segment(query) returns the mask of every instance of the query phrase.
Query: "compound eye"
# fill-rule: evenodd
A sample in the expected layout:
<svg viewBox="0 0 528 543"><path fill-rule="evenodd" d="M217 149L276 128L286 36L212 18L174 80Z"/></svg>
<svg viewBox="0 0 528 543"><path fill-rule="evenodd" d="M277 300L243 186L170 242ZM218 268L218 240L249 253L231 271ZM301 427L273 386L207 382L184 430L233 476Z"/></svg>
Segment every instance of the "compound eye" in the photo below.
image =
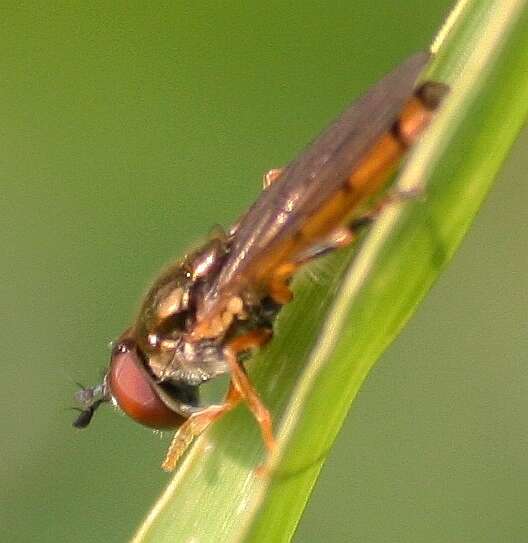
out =
<svg viewBox="0 0 528 543"><path fill-rule="evenodd" d="M135 348L121 342L114 349L107 377L107 385L112 396L123 411L134 420L146 426L158 429L171 429L179 427L184 421L183 417L170 409L163 403L156 391L147 372L143 367Z"/></svg>

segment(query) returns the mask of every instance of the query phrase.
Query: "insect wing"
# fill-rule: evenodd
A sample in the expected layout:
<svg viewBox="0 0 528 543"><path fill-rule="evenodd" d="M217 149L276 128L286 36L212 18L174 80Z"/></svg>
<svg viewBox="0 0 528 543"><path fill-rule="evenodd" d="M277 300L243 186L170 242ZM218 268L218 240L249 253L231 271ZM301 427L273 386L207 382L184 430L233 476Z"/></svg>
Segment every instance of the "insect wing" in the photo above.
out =
<svg viewBox="0 0 528 543"><path fill-rule="evenodd" d="M417 53L409 58L382 79L356 101L294 160L283 171L277 181L264 191L242 220L231 244L230 255L205 299L204 313L213 312L215 305L227 296L237 292L243 282L248 280L252 269L258 268L259 260L265 257L279 243L296 232L307 218L342 187L344 182L384 132L390 128L405 103L412 95L416 79L431 56L426 53Z"/></svg>

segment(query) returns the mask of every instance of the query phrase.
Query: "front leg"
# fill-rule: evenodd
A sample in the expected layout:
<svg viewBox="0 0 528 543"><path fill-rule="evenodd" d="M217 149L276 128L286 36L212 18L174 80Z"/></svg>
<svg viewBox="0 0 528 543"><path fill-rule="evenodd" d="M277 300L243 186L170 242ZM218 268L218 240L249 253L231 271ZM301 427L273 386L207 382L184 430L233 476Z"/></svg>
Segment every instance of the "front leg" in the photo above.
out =
<svg viewBox="0 0 528 543"><path fill-rule="evenodd" d="M241 396L235 387L231 384L225 400L223 404L209 406L198 412L192 414L177 431L172 440L162 465L162 469L168 472L174 470L183 455L195 438L204 432L210 425L239 404L241 400Z"/></svg>
<svg viewBox="0 0 528 543"><path fill-rule="evenodd" d="M263 345L271 338L271 330L263 328L233 339L224 347L224 354L231 376L230 388L223 404L206 407L202 410L191 415L176 432L161 467L166 471L172 471L194 439L204 432L209 426L238 405L241 401L245 401L260 426L264 442L269 452L273 451L275 444L272 429L272 420L271 415L260 399L238 359L238 354Z"/></svg>

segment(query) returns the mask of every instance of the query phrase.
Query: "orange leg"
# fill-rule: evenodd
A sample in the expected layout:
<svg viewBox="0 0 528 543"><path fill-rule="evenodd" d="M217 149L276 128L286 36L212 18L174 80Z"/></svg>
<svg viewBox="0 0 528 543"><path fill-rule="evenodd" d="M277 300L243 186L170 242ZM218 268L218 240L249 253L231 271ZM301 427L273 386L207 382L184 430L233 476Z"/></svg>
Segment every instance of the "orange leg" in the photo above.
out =
<svg viewBox="0 0 528 543"><path fill-rule="evenodd" d="M172 440L161 468L167 471L172 471L176 466L183 455L194 439L207 429L209 425L234 408L242 399L237 389L231 384L224 404L210 406L201 411L190 416L177 431Z"/></svg>
<svg viewBox="0 0 528 543"><path fill-rule="evenodd" d="M267 448L271 453L275 444L272 429L272 421L270 413L260 399L243 368L238 362L237 354L263 345L271 338L272 332L266 329L260 329L234 339L225 347L224 352L231 374L231 384L224 403L220 405L213 405L191 415L177 431L172 441L162 466L165 471L172 471L175 467L193 440L206 430L210 425L235 407L243 400L247 402L249 408L255 417L261 429L263 440Z"/></svg>
<svg viewBox="0 0 528 543"><path fill-rule="evenodd" d="M258 394L251 383L247 375L237 358L238 353L264 345L271 337L271 331L266 329L260 329L234 339L224 348L224 354L230 370L231 376L231 381L234 387L240 395L245 401L260 427L264 443L270 454L275 448L275 439L273 435L272 422L271 414L261 400Z"/></svg>
<svg viewBox="0 0 528 543"><path fill-rule="evenodd" d="M268 292L275 302L282 305L289 303L292 299L293 295L288 285L289 280L297 270L299 266L297 263L287 262L280 266L273 274L268 283Z"/></svg>
<svg viewBox="0 0 528 543"><path fill-rule="evenodd" d="M276 282L274 274L269 288L271 296L279 303L285 303L290 300L284 301L284 294L281 288L287 288L286 282L297 269L303 265L315 259L341 248L347 247L356 241L361 230L374 222L385 208L391 205L405 200L419 198L423 193L421 188L406 190L398 190L392 191L387 194L369 211L353 219L349 223L339 227L333 231L331 235L315 244L297 256L294 262L282 267L278 269L279 274L284 268L285 272ZM279 296L274 295L276 290Z"/></svg>
<svg viewBox="0 0 528 543"><path fill-rule="evenodd" d="M375 206L372 210L352 220L347 227L351 232L355 232L363 227L371 224L377 219L384 209L391 205L408 200L417 199L423 197L423 189L420 187L406 190L393 190L388 192Z"/></svg>
<svg viewBox="0 0 528 543"><path fill-rule="evenodd" d="M332 234L322 241L314 245L297 256L295 263L297 267L299 267L317 258L325 255L335 250L349 246L356 241L357 237L356 227L355 229L350 226L343 227L338 227Z"/></svg>

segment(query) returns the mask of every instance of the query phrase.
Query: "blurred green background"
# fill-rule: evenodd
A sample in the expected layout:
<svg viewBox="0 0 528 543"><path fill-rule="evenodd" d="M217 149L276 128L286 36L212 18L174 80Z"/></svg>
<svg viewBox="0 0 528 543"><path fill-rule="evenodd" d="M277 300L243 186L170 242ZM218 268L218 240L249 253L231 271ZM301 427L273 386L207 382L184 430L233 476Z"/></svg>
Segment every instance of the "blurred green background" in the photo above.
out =
<svg viewBox="0 0 528 543"><path fill-rule="evenodd" d="M452 4L446 0L357 0L353 2L181 3L4 3L0 25L1 212L3 369L2 374L0 522L1 541L126 542L169 478L158 468L170 436L160 437L103 408L91 428L81 433L71 428L74 381L90 384L98 380L109 356L107 344L128 324L146 284L165 263L205 235L213 223L230 224L258 194L263 171L284 164L361 91L408 54L426 47ZM455 260L405 330L371 374L329 458L297 533L296 542L389 541L469 542L526 541L528 412L526 247L527 155L528 133L521 136L499 180Z"/></svg>

